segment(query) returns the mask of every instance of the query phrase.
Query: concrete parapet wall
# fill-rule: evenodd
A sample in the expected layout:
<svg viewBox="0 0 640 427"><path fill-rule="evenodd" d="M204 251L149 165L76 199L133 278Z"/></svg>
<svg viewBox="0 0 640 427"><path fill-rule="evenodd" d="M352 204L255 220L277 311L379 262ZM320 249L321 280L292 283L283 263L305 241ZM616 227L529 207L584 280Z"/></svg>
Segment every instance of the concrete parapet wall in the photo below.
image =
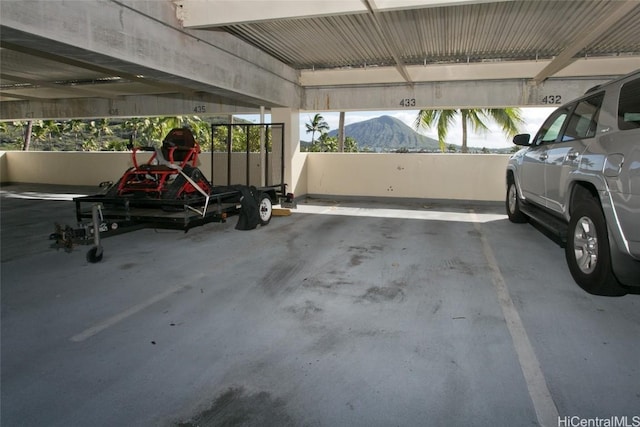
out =
<svg viewBox="0 0 640 427"><path fill-rule="evenodd" d="M10 151L5 153L6 159L6 173L2 173L3 182L69 185L96 185L103 181L117 180L125 170L132 166L131 154L122 152L66 152ZM150 154L146 153L140 156L141 159L148 159Z"/></svg>
<svg viewBox="0 0 640 427"><path fill-rule="evenodd" d="M295 183L288 183L288 191L293 191L297 197L308 195L352 196L490 201L504 201L504 176L508 155L450 154L391 154L357 153L301 153L295 157L293 166ZM0 176L3 182L56 184L63 185L96 185L103 181L116 181L132 164L131 153L119 152L32 152L11 151L0 153ZM213 153L213 176L211 172L211 153L202 153L199 159L199 168L217 185L227 185L227 162L225 153ZM233 154L231 184L246 184L246 161L243 153ZM249 160L251 184L260 186L259 154L252 154ZM140 153L138 159L142 162L149 158L149 153Z"/></svg>
<svg viewBox="0 0 640 427"><path fill-rule="evenodd" d="M3 151L0 151L0 183L8 182L9 180L8 170L7 153Z"/></svg>
<svg viewBox="0 0 640 427"><path fill-rule="evenodd" d="M0 154L0 170L2 182L31 183L40 183L64 185L96 185L104 181L117 181L127 169L133 166L132 156L130 152L38 152L8 151ZM198 166L208 178L213 180L215 185L226 185L228 180L227 173L227 157L225 153L213 153L214 163L213 168L215 172L212 177L211 153L202 153L199 157ZM246 183L246 158L244 153L233 153L231 167L232 172L231 183ZM252 154L249 161L250 173L250 184L255 185L260 185L260 159L258 154ZM152 153L139 152L136 156L139 165L147 162Z"/></svg>
<svg viewBox="0 0 640 427"><path fill-rule="evenodd" d="M508 155L448 154L387 154L313 153L308 156L307 194L318 195L389 197L487 201L499 201L504 199L505 186L504 179Z"/></svg>

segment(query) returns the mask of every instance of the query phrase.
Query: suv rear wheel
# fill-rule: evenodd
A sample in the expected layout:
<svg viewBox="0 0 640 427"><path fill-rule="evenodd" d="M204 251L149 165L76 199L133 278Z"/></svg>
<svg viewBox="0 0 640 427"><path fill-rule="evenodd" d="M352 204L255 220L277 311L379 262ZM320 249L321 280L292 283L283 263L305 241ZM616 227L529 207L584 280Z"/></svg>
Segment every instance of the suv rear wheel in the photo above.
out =
<svg viewBox="0 0 640 427"><path fill-rule="evenodd" d="M605 219L599 204L593 197L583 197L575 206L569 223L567 243L565 249L566 258L571 274L580 287L589 293L597 295L614 296L624 295L626 291L620 285L612 273L610 251Z"/></svg>

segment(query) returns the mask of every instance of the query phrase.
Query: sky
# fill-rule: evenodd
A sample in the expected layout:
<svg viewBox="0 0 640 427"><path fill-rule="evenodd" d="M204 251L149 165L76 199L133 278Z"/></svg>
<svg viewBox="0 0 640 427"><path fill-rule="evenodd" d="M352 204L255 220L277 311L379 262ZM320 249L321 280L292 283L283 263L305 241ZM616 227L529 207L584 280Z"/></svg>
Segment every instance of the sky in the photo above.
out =
<svg viewBox="0 0 640 427"><path fill-rule="evenodd" d="M489 131L484 134L468 134L468 147L507 148L512 146L511 140L504 135L499 126L488 120ZM345 112L345 126L354 123L386 115L396 118L412 128L419 110L398 110L396 111L375 111ZM522 115L525 122L519 133L526 133L535 134L542 123L555 108L532 107L530 108L521 108ZM306 132L306 124L311 122L316 112L301 112L300 117L300 139L308 142L312 135ZM461 123L458 119L449 130L447 138L447 144L454 144L461 145L462 137ZM319 112L329 125L331 130L337 129L339 124L339 112ZM257 123L260 121L258 115L239 115L238 117ZM437 140L437 133L435 129L419 132L423 134ZM265 117L265 122L271 121L268 113Z"/></svg>

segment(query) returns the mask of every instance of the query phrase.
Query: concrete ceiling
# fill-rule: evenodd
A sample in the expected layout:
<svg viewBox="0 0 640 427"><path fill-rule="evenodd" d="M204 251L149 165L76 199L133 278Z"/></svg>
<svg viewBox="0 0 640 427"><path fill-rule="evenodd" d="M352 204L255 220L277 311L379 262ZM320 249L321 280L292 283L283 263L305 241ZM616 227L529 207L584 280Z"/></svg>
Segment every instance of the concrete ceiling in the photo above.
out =
<svg viewBox="0 0 640 427"><path fill-rule="evenodd" d="M199 0L163 1L162 13L157 7L159 2L132 0L97 2L27 1L1 0L0 6L0 104L38 102L63 104L68 100L91 102L99 99L107 105L128 100L170 99L201 99L208 104L217 104L219 112L249 110L263 105L303 108L316 105L303 99L306 90L341 87L361 88L388 85L411 87L427 82L476 81L520 79L534 85L559 77L603 79L619 75L640 67L640 1L549 1L355 0L299 1L289 0ZM52 13L38 11L56 3L68 9L70 2L83 23L91 19L100 25L99 10L119 9L121 25L129 14L144 16L154 25L171 30L171 34L186 35L229 57L243 61L241 65L229 63L226 73L247 63L256 67L255 74L239 82L231 76L228 84L217 74L197 78L163 67L161 63L142 64L138 59L129 62L106 60L87 43L81 56L72 46L72 42L56 40L65 30L42 32L27 14ZM262 88L253 89L249 80L262 79L261 75L274 76L299 90L296 96L272 96ZM101 28L105 39L114 38L126 28ZM2 119L18 118L12 109L3 108ZM152 115L153 111L137 106L135 112ZM190 56L191 50L179 50L170 54ZM130 48L139 56L144 45ZM72 33L73 18L60 24L69 26ZM281 85L265 80L261 86ZM91 13L81 14L90 5L94 8Z"/></svg>

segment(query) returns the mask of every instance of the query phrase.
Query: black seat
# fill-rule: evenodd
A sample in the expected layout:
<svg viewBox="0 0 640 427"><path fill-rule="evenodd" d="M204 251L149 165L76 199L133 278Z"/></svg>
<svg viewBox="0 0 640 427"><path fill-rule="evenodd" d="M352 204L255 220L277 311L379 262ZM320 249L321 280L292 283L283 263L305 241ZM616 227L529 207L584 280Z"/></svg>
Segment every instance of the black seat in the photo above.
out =
<svg viewBox="0 0 640 427"><path fill-rule="evenodd" d="M171 149L174 148L172 160L176 162L182 162L189 157L189 156L193 151L195 147L195 140L191 131L187 128L177 128L170 131L165 138L162 145L162 153L166 160L171 160Z"/></svg>

